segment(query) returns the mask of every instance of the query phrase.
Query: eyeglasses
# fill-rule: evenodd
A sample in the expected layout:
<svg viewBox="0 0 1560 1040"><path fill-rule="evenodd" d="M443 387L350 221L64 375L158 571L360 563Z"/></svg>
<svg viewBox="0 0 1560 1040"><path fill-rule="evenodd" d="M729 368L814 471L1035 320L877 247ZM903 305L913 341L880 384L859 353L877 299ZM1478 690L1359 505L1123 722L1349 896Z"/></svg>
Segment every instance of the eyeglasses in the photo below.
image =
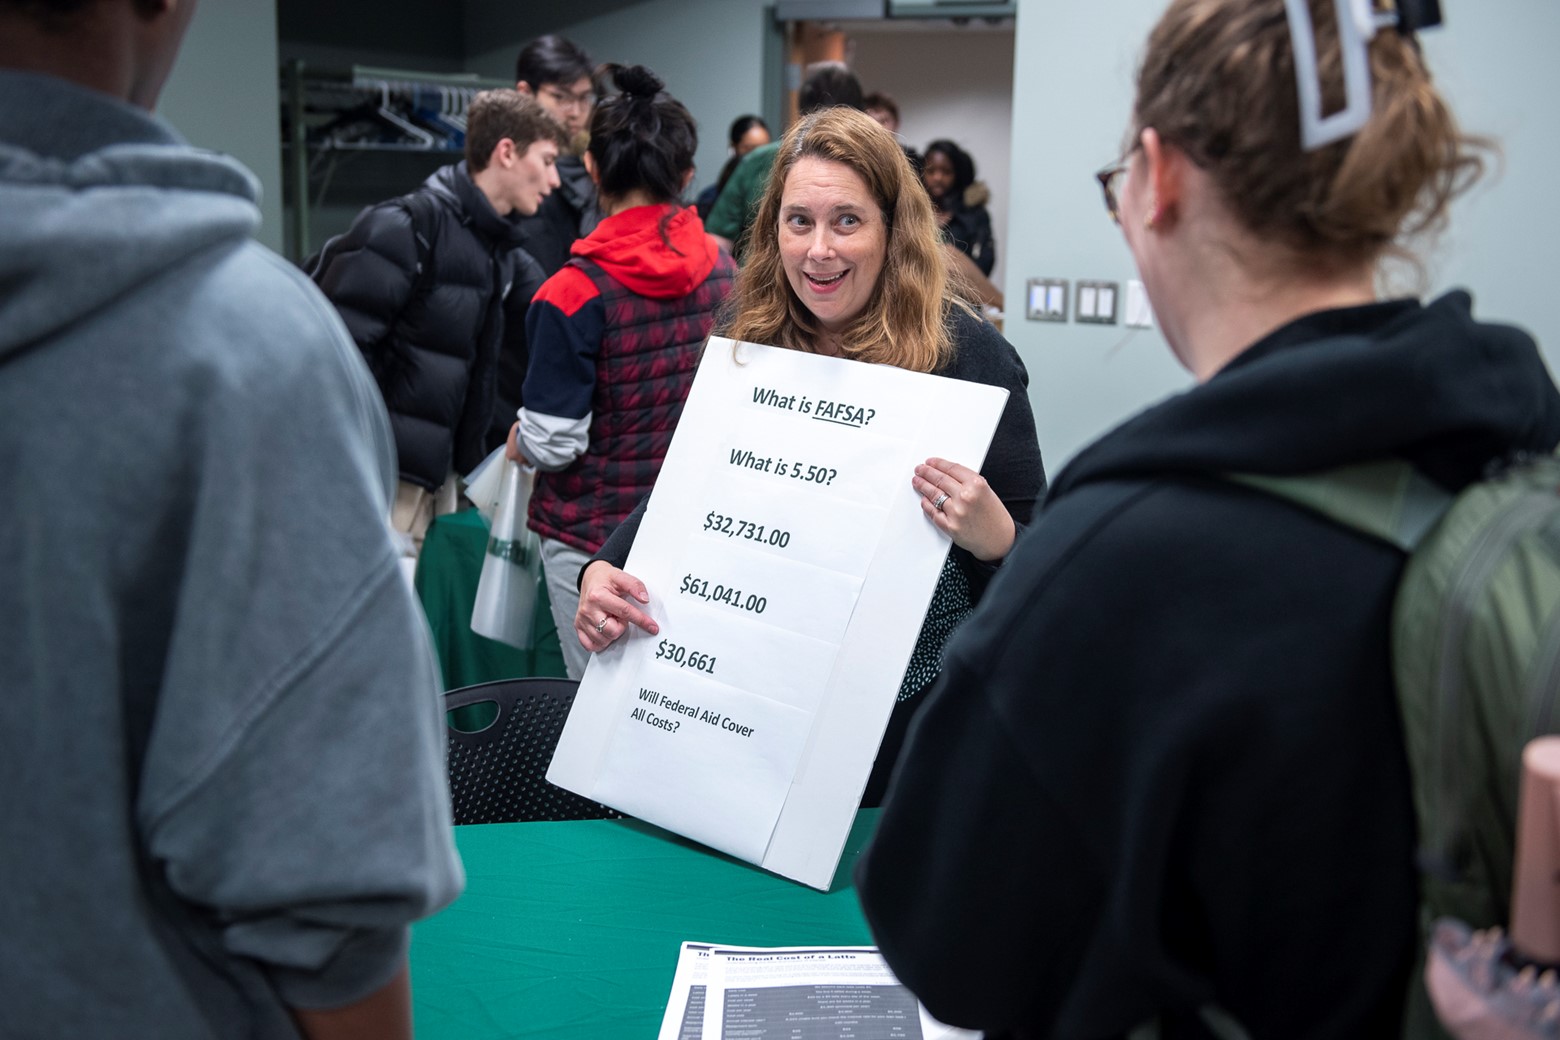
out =
<svg viewBox="0 0 1560 1040"><path fill-rule="evenodd" d="M1118 198L1115 191L1115 184L1119 177L1128 170L1131 152L1098 171L1095 176L1101 187L1107 212L1114 223L1120 225L1120 216Z"/></svg>
<svg viewBox="0 0 1560 1040"><path fill-rule="evenodd" d="M594 105L597 99L595 93L588 90L579 94L573 94L553 86L549 85L541 88L541 92L560 108L567 109L588 109Z"/></svg>

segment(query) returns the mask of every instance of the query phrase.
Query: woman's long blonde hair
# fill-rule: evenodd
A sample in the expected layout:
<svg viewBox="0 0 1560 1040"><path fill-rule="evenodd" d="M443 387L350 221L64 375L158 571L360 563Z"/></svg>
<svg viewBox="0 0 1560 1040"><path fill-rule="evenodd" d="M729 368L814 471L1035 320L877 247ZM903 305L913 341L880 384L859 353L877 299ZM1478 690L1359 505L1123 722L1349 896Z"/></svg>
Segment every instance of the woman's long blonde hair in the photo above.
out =
<svg viewBox="0 0 1560 1040"><path fill-rule="evenodd" d="M821 331L818 321L792 290L783 267L779 244L781 198L788 174L801 158L811 157L839 163L859 174L878 205L886 226L884 262L879 282L864 311L841 332L842 354L856 360L888 364L919 372L938 372L952 356L953 344L946 325L945 307L955 302L932 205L896 138L873 119L851 108L835 107L817 112L800 121L784 136L749 234L745 258L734 293L735 309L724 333L735 339L811 351Z"/></svg>

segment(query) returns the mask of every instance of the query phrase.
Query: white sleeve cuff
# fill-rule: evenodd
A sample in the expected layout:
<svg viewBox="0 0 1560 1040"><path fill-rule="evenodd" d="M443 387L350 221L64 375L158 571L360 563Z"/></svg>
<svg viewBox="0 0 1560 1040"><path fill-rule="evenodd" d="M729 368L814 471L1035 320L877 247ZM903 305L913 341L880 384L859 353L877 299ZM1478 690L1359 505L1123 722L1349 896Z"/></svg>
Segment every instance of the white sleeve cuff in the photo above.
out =
<svg viewBox="0 0 1560 1040"><path fill-rule="evenodd" d="M522 453L541 471L555 471L564 469L585 453L588 447L591 412L578 419L548 415L523 408L518 410L519 426L519 440Z"/></svg>

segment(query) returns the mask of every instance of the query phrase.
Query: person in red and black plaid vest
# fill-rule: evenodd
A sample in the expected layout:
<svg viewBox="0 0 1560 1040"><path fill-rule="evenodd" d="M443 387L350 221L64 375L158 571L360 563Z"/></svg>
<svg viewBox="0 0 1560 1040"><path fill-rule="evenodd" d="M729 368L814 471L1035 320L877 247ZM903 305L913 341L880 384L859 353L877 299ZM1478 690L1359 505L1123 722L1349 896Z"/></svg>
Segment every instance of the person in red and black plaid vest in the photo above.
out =
<svg viewBox="0 0 1560 1040"><path fill-rule="evenodd" d="M610 69L620 93L596 106L585 163L597 185L606 218L586 237L573 244L571 260L539 289L526 318L531 353L518 418L510 437L510 457L533 464L540 471L530 505L529 526L541 536L543 570L569 676L581 678L589 655L572 634L580 569L653 486L687 396L702 349L736 274L732 259L705 230L694 209L679 201L693 174L697 136L693 118L650 69L638 66Z"/></svg>

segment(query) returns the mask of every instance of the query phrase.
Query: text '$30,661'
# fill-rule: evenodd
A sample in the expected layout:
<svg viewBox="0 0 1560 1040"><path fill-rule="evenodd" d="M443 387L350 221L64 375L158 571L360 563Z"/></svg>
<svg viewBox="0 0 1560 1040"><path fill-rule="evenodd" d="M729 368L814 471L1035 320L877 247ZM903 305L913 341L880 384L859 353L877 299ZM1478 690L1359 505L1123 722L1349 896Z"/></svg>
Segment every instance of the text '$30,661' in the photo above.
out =
<svg viewBox="0 0 1560 1040"><path fill-rule="evenodd" d="M709 674L714 675L716 659L713 655L691 650L662 638L658 644L655 655L655 659L664 659L681 667L697 670Z"/></svg>

